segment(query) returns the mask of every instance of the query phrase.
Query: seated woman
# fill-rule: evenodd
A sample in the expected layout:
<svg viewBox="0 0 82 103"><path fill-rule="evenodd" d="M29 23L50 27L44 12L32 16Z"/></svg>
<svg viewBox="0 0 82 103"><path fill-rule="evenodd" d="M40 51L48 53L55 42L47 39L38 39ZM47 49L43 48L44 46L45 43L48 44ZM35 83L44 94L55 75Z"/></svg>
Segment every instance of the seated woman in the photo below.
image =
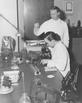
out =
<svg viewBox="0 0 82 103"><path fill-rule="evenodd" d="M41 62L42 64L46 64L47 66L45 68L45 72L49 72L47 73L50 74L52 70L53 76L54 77L50 79L54 81L51 83L54 89L58 90L59 92L61 90L62 82L63 79L67 74L70 70L70 59L68 51L66 47L62 42L60 37L57 33L51 32L46 33L49 34L45 39L44 39L47 44L47 45L49 48L51 52L51 59L45 60L44 58ZM59 103L59 97L56 99L58 101L55 103Z"/></svg>

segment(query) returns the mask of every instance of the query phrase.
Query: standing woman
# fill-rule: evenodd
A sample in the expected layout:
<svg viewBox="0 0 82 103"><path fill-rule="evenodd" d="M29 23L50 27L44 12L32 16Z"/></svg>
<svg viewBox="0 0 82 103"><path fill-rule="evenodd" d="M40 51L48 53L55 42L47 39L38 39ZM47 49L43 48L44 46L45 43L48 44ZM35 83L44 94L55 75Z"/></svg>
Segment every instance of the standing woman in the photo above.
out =
<svg viewBox="0 0 82 103"><path fill-rule="evenodd" d="M43 23L44 24L38 25L40 24L39 23L35 23L34 26L34 34L37 36L39 36L44 33L45 36L46 32L51 31L55 33L59 34L59 35L61 38L61 40L66 47L69 47L69 38L68 27L64 19L65 19L65 17L64 13L59 7L55 6L56 7L52 7L50 10L50 16L51 18ZM38 27L37 29L35 24L37 24L38 26Z"/></svg>

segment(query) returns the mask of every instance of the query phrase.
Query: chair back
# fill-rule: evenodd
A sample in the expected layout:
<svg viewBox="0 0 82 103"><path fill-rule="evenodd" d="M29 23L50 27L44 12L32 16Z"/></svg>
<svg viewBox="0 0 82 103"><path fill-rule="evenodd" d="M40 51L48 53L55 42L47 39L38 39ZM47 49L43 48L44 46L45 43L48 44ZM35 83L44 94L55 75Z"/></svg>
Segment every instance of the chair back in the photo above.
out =
<svg viewBox="0 0 82 103"><path fill-rule="evenodd" d="M63 78L62 83L62 90L67 91L73 89L75 92L76 90L77 86L76 88L77 80L78 76L79 66L78 64L74 64L71 66L71 70L72 71L68 72L65 78ZM72 70L73 68L74 70L73 72Z"/></svg>
<svg viewBox="0 0 82 103"><path fill-rule="evenodd" d="M77 64L75 64L71 66L71 69L75 69L72 71L72 70L69 72L68 73L64 79L62 81L62 86L61 91L64 91L62 97L64 101L72 101L77 100L79 96L78 97L77 86L77 81L79 69L79 65Z"/></svg>

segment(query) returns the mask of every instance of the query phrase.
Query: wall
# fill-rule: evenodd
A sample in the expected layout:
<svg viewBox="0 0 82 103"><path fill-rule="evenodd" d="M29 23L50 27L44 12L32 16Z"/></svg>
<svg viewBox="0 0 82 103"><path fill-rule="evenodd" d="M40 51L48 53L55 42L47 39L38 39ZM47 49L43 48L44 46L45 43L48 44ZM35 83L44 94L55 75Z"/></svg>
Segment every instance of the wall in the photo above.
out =
<svg viewBox="0 0 82 103"><path fill-rule="evenodd" d="M65 9L65 2L68 1L69 3L69 1L73 2L73 6L72 4L73 8L73 13L71 13L67 14L67 19L68 17L71 21L71 25L75 25L76 26L78 18L79 19L80 19L82 23L82 15L81 11L82 5L82 0L54 0L54 5L57 5L58 6L65 11L66 7Z"/></svg>
<svg viewBox="0 0 82 103"><path fill-rule="evenodd" d="M73 54L77 62L77 63L82 64L82 38L73 38L73 42L72 49Z"/></svg>
<svg viewBox="0 0 82 103"><path fill-rule="evenodd" d="M17 35L18 31L10 24L13 24L17 29L17 0L0 0L0 46L1 44L1 39L4 35L13 36L11 37L15 38L16 42L16 44L18 43L17 39ZM20 0L19 5L19 20L20 28L19 26L20 30L20 32L23 36L24 29L23 26L24 28L23 23L23 0ZM16 50L17 52L18 47L17 46L19 45L16 45ZM21 15L22 12L22 17Z"/></svg>
<svg viewBox="0 0 82 103"><path fill-rule="evenodd" d="M66 7L65 9L65 2L68 1L72 1L73 3L73 13L66 13L67 15L67 19L68 17L71 21L71 25L75 25L76 27L77 21L78 20L80 19L82 23L82 11L81 13L82 5L82 0L54 0L54 5L58 6L59 7L65 11ZM82 38L73 38L72 41L72 51L75 58L77 62L77 63L82 64Z"/></svg>

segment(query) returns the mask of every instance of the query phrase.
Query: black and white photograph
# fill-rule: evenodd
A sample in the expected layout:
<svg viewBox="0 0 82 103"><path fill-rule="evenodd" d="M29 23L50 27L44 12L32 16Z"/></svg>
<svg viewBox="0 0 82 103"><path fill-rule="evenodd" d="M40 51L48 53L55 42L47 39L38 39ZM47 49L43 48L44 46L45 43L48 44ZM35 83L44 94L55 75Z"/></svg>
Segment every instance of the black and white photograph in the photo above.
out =
<svg viewBox="0 0 82 103"><path fill-rule="evenodd" d="M82 0L0 0L0 103L82 103L82 10L81 12L82 6Z"/></svg>

